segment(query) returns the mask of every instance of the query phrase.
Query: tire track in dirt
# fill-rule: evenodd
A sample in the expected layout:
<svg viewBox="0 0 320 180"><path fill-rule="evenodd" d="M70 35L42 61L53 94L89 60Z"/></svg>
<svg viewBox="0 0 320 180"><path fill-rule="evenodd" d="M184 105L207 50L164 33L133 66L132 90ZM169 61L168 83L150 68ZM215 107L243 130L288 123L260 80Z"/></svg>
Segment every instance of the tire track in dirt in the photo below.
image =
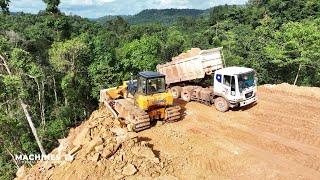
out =
<svg viewBox="0 0 320 180"><path fill-rule="evenodd" d="M237 179L241 178L250 179L319 179L320 175L320 100L306 95L290 93L283 90L274 89L270 90L264 87L259 87L258 93L259 99L257 105L247 109L234 110L224 113L217 112L214 108L195 102L191 102L186 104L182 103L185 109L186 116L180 122L158 127L155 134L153 128L147 134L155 145L159 140L161 145L155 147L162 152L170 152L172 156L180 162L177 166L183 167L176 173L184 174L183 178L200 179ZM173 129L180 134L179 138L173 138L167 135ZM164 135L169 138L164 140L160 137ZM181 141L186 141L183 143L178 143ZM192 146L191 150L188 146Z"/></svg>
<svg viewBox="0 0 320 180"><path fill-rule="evenodd" d="M294 140L303 144L305 144L313 146L320 147L320 137L311 133L312 132L307 132L310 130L305 130L303 131L295 129L291 126L287 126L279 124L273 124L270 122L256 122L253 124L247 123L249 124L256 129L262 131L260 130L264 131L282 136L288 139Z"/></svg>
<svg viewBox="0 0 320 180"><path fill-rule="evenodd" d="M312 153L313 154L307 154L303 153L294 147L298 147L296 146L292 146L292 144L286 143L283 144L279 139L275 139L268 136L255 133L251 131L245 130L242 129L243 132L252 135L259 137L259 139L255 140L255 142L247 140L241 140L244 138L249 138L247 137L243 137L239 142L249 144L258 147L267 151L274 154L283 154L283 156L286 159L292 160L293 162L298 164L301 163L305 166L313 169L319 171L319 160L320 158L316 155L314 154L319 152L312 151L314 152L308 151ZM303 149L301 148L299 147L299 149ZM316 160L318 161L313 161Z"/></svg>
<svg viewBox="0 0 320 180"><path fill-rule="evenodd" d="M305 156L298 151L292 148L282 144L273 142L272 141L268 143L263 140L256 140L256 142L251 141L253 140L248 141L248 137L248 136L243 135L247 132L242 132L242 134L240 137L239 129L236 137L230 137L230 134L225 134L220 131L215 131L215 136L221 136L221 138L228 139L232 142L239 146L242 151L246 150L250 154L255 156L255 158L263 159L267 158L269 163L276 163L284 167L290 166L290 170L294 172L300 172L303 176L308 177L314 179L314 177L318 176L320 177L319 167L319 163L314 163L319 161L319 157L311 157L308 155L304 158L309 158L301 161L299 159L291 158L296 156L300 157ZM261 152L265 152L261 154L256 153L257 148ZM304 173L311 173L316 176L313 176ZM236 132L238 130L234 129L230 131ZM264 157L267 153L268 157ZM276 155L280 153L283 155ZM242 140L246 138L247 140ZM263 141L264 144L261 144ZM299 164L302 162L302 165ZM282 154L286 154L285 156ZM231 151L233 150L228 150Z"/></svg>
<svg viewBox="0 0 320 180"><path fill-rule="evenodd" d="M253 117L259 118L259 121L270 122L277 123L283 125L290 125L296 127L310 128L308 129L310 130L315 126L320 126L320 122L316 120L319 119L320 119L320 115L310 115L307 117L301 117L305 114L310 114L310 112L300 111L299 114L301 114L300 117L295 116L297 115L287 114L282 111L274 111L271 115L277 117L277 121L274 121L271 117L270 119L270 114L266 113L267 112L273 111L272 108L268 108L268 109L261 110L257 110L251 113ZM287 120L289 119L290 121Z"/></svg>
<svg viewBox="0 0 320 180"><path fill-rule="evenodd" d="M255 131L257 130L247 128L243 126L234 124L235 125L229 125L232 127L251 134L256 136L260 138L268 140L269 142L273 142L274 146L278 146L275 150L280 152L283 153L288 154L293 157L288 157L293 160L297 163L301 162L307 167L320 171L320 148L318 148L311 146L299 143L295 141L275 135L275 134L268 133L261 131Z"/></svg>
<svg viewBox="0 0 320 180"><path fill-rule="evenodd" d="M236 146L240 149L234 156L229 156L225 163L227 163L226 167L237 169L243 174L243 177L247 177L250 176L250 169L255 166L253 162L258 162L262 160L265 161L266 157L268 160L268 164L263 165L269 168L264 171L272 171L269 169L273 169L274 164L280 165L283 167L293 166L289 168L289 171L297 173L291 178L296 178L300 175L302 175L309 178L314 179L314 176L312 175L305 174L305 172L309 173L316 174L317 172L286 159L283 159L281 156L277 155L273 152L265 151L267 152L263 154L272 154L272 156L264 157L260 154L255 152L257 148L261 151L266 148L270 148L268 146L260 147L255 145L257 144L252 145L252 143L247 145L247 142L241 141L234 138L230 138L229 135L225 135L223 132L214 130L215 134L207 135L211 133L208 130L202 129L202 131L207 133L206 137L219 136L219 138L224 140L220 144L227 144L232 142L233 144L232 148ZM221 174L229 176L235 173L229 172L227 168L216 168L214 172L219 174L220 176ZM289 153L294 151L284 146L276 148L282 150L280 151L285 152ZM198 163L210 163L207 158L203 159L197 158L194 160ZM194 169L201 168L205 168L205 166L201 166L193 165ZM239 161L242 157L246 157L246 161ZM234 165L234 162L240 163L241 166ZM221 149L225 149L226 145L222 145ZM228 149L230 150L225 150L231 152L235 150L233 149ZM219 169L222 169L224 173L220 172ZM208 129L213 130L210 126ZM214 144L216 145L219 143L215 142ZM200 135L204 136L204 133ZM260 169L259 165L257 168ZM242 137L242 139L246 137ZM289 176L288 174L285 176ZM303 171L300 170L303 169Z"/></svg>
<svg viewBox="0 0 320 180"><path fill-rule="evenodd" d="M233 176L231 175L237 176L238 173L240 168L235 164L231 165L229 161L218 159L209 158L199 155L198 156L194 156L187 159L187 163L194 169L200 169L205 170L206 174L218 174L219 176L228 177ZM243 163L243 161L238 161L237 164Z"/></svg>
<svg viewBox="0 0 320 180"><path fill-rule="evenodd" d="M320 158L316 155L319 155L319 149L311 147L311 151L308 146L300 146L296 142L286 143L286 139L280 138L275 138L271 134L271 136L266 133L257 131L253 129L247 128L245 126L238 124L232 119L229 124L224 123L224 121L214 122L210 122L214 124L209 130L208 128L208 134L211 130L216 133L218 132L225 135L227 139L228 138L232 137L235 142L237 138L241 137L241 142L253 145L256 147L260 147L269 151L274 154L280 153L285 155L286 159L292 160L291 164L295 163L297 164L302 162L304 166L319 171L320 169ZM205 115L202 113L197 112L198 118L203 119L209 119L209 117L213 117L209 113ZM301 151L303 152L307 151L311 154L301 153ZM202 110L208 107L204 107L200 108L196 108ZM195 107L194 105L191 107ZM220 130L223 129L223 131Z"/></svg>

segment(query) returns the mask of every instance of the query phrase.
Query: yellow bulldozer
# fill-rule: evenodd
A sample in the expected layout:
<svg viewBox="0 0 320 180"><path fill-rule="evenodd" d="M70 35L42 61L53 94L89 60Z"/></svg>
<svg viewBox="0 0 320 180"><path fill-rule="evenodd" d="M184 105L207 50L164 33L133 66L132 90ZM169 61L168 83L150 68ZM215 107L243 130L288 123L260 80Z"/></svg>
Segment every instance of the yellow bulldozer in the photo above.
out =
<svg viewBox="0 0 320 180"><path fill-rule="evenodd" d="M129 131L133 131L137 132L151 127L152 122L154 122L158 120L162 120L166 122L172 122L176 121L180 119L180 106L174 105L173 96L172 94L166 91L165 75L155 72L147 71L138 73L138 78L135 80L124 81L123 85L116 87L100 90L100 103L104 104L108 109L112 112L113 116L119 120L128 127Z"/></svg>

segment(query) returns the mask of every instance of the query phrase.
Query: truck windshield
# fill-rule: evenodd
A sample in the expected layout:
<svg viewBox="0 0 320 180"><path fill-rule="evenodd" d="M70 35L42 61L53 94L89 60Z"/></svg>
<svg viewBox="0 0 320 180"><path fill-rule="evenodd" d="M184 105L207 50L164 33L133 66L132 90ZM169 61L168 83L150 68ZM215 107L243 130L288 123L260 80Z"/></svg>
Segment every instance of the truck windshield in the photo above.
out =
<svg viewBox="0 0 320 180"><path fill-rule="evenodd" d="M165 80L162 76L162 78L156 78L146 80L148 81L147 90L147 94L152 94L165 92Z"/></svg>
<svg viewBox="0 0 320 180"><path fill-rule="evenodd" d="M239 89L239 90L241 94L243 90L247 88L251 87L255 85L255 74L254 72L251 72L247 73L238 75Z"/></svg>

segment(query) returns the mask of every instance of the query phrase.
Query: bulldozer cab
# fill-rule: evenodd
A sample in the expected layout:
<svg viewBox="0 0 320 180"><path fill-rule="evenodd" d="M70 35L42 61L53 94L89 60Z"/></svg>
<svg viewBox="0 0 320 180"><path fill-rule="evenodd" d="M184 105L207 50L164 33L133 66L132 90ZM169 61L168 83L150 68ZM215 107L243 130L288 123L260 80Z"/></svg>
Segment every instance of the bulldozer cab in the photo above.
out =
<svg viewBox="0 0 320 180"><path fill-rule="evenodd" d="M165 75L161 74L157 72L145 71L147 72L141 72L138 74L137 87L137 94L144 95L151 95L165 92Z"/></svg>

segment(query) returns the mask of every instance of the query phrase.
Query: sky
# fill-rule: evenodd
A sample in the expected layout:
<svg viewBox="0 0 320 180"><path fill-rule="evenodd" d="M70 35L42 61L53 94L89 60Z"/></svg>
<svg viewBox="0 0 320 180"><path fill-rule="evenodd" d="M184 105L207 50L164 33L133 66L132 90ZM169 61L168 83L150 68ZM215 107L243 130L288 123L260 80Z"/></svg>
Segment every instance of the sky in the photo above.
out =
<svg viewBox="0 0 320 180"><path fill-rule="evenodd" d="M182 9L186 8L195 9L206 9L214 6L228 4L245 4L248 0L60 0L59 9L63 12L69 15L70 14L77 15L88 18L96 18L101 17L107 15L132 15L136 14L145 9L156 9L177 8ZM15 12L37 13L41 10L45 10L45 5L42 0L11 0L10 7L10 11Z"/></svg>

